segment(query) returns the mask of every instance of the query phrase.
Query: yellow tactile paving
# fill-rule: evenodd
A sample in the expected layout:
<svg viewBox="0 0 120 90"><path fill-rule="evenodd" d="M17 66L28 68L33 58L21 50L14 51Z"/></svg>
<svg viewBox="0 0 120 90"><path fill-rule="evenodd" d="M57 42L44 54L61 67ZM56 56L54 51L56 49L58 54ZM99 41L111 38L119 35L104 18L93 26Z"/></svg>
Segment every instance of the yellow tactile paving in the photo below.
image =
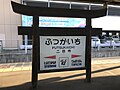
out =
<svg viewBox="0 0 120 90"><path fill-rule="evenodd" d="M23 72L25 70L30 70L30 67L22 67Z"/></svg>
<svg viewBox="0 0 120 90"><path fill-rule="evenodd" d="M28 69L32 70L32 66Z"/></svg>
<svg viewBox="0 0 120 90"><path fill-rule="evenodd" d="M16 66L21 63L16 63L12 64L14 63L10 64L10 63L6 64L0 64L1 68L0 66L0 72L5 72L18 71L27 71L25 70L29 71L27 70L32 70L32 62L25 62L21 64L24 64L20 66ZM92 65L93 65L97 64L95 65L100 64L107 64L105 65L110 64L116 64L120 65L120 57L115 57L113 58L92 58ZM5 67L3 66L2 68L2 65L5 65ZM10 68L9 66L10 65ZM7 66L8 66L8 67L7 68Z"/></svg>
<svg viewBox="0 0 120 90"><path fill-rule="evenodd" d="M4 69L0 69L0 72L3 72Z"/></svg>
<svg viewBox="0 0 120 90"><path fill-rule="evenodd" d="M14 67L15 69L16 64L15 62L12 66L11 64L9 68L4 68L3 72L9 72L13 71Z"/></svg>
<svg viewBox="0 0 120 90"><path fill-rule="evenodd" d="M7 68L2 71L4 72L10 72L14 69L12 68Z"/></svg>
<svg viewBox="0 0 120 90"><path fill-rule="evenodd" d="M11 71L22 71L22 67L16 67Z"/></svg>
<svg viewBox="0 0 120 90"><path fill-rule="evenodd" d="M0 72L4 72L6 70L4 69L9 69L10 68L10 64L9 63L7 64L1 64L0 67Z"/></svg>
<svg viewBox="0 0 120 90"><path fill-rule="evenodd" d="M115 63L113 64L117 63L120 63L120 58L119 60L120 56L119 58L103 58L101 61L101 58L98 58L92 59L92 64L108 64Z"/></svg>

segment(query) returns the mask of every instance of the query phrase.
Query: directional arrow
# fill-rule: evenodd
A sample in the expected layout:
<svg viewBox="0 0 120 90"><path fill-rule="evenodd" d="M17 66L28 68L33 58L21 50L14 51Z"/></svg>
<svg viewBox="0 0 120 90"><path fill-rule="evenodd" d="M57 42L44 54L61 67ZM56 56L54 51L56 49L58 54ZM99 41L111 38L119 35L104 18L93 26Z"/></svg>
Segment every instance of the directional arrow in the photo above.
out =
<svg viewBox="0 0 120 90"><path fill-rule="evenodd" d="M43 58L55 59L56 59L56 56L54 54L53 56L48 56Z"/></svg>
<svg viewBox="0 0 120 90"><path fill-rule="evenodd" d="M72 53L71 58L81 57L81 55L77 55L73 54Z"/></svg>

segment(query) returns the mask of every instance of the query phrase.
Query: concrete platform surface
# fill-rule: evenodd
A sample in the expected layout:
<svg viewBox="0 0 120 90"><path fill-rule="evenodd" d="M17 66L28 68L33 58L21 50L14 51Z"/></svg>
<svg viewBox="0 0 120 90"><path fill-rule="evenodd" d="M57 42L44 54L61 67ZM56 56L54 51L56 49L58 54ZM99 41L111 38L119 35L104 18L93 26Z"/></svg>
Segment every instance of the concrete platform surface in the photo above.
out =
<svg viewBox="0 0 120 90"><path fill-rule="evenodd" d="M38 86L36 90L120 90L120 57L115 57L113 58L96 58L92 59L92 79L91 83L87 83L85 80L85 70L69 71L60 72L48 73L42 73L38 75ZM27 62L29 63L14 63L13 65L9 64L0 64L0 70L1 68L0 77L0 90L34 90L32 89L31 80L31 62Z"/></svg>

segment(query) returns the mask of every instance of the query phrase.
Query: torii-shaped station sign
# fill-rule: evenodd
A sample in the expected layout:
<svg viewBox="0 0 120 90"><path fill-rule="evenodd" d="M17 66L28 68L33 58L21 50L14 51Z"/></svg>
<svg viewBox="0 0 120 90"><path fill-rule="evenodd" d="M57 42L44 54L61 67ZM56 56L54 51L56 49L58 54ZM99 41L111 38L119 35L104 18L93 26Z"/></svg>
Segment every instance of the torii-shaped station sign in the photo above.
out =
<svg viewBox="0 0 120 90"><path fill-rule="evenodd" d="M32 37L33 52L32 59L32 84L33 88L36 88L37 86L38 73L46 72L50 72L65 71L76 70L85 69L86 71L86 81L89 82L91 81L91 35L100 35L102 32L102 28L92 28L91 23L91 19L101 17L106 15L107 9L108 8L104 7L98 10L88 10L72 9L54 8L48 7L50 8L44 7L35 7L23 5L16 3L12 1L12 7L14 12L20 14L26 15L33 16L33 23L32 27L27 27L19 26L18 29L18 34L21 35L31 35ZM46 58L49 58L56 59L56 56L52 56L44 57L44 58L46 61L42 63L41 60L42 55L39 53L43 52L41 50L45 51L43 50L45 49L41 49L40 45L42 44L44 40L48 36L52 36L52 40L54 41L54 45L58 44L59 43L58 41L61 41L65 43L66 41L64 41L62 37L66 37L66 38L68 46L71 42L76 52L78 49L78 52L82 50L82 48L79 48L75 49L75 47L82 47L84 46L80 46L80 44L84 45L85 51L83 55L81 52L81 56L84 56L85 61L84 59L83 61L79 59L80 60L69 60L69 57L65 57L66 54L62 54L64 57L60 58L59 56L59 65L57 65L57 61L51 62L46 60ZM85 28L74 28L56 27L39 27L39 16L43 16L60 17L65 17L82 18L86 18L86 24ZM43 69L46 67L60 67L62 68L52 69ZM80 57L80 55L74 55L72 54L70 58L73 58ZM81 36L85 37L82 42L87 42L84 44L80 43L82 39L81 40ZM69 65L71 65L76 66L75 68L71 68L72 66L69 68L66 68L67 66L69 67ZM49 50L45 52L48 53L48 52L52 53L54 53ZM81 65L81 67L79 67L76 65ZM51 39L51 37L47 38L47 39ZM75 44L73 44L73 43L75 39ZM71 52L71 50L68 50L68 52ZM41 68L40 70L41 66L43 66L42 69ZM45 66L41 65L44 64L45 64ZM62 43L59 44L60 46ZM70 64L71 62L73 64ZM40 37L43 36L45 37ZM49 40L48 42L50 42ZM62 60L62 64L61 62ZM53 38L54 37L56 38ZM44 45L43 46L44 48ZM65 46L64 47L65 49ZM85 63L82 63L83 62Z"/></svg>

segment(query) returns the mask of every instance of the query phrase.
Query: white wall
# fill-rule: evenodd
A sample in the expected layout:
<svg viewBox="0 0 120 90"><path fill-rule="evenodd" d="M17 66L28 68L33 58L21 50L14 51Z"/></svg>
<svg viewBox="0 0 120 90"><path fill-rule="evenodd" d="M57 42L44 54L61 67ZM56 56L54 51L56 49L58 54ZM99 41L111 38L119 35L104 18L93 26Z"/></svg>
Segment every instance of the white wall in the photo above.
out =
<svg viewBox="0 0 120 90"><path fill-rule="evenodd" d="M92 19L92 27L95 28L95 27L98 28L103 28L103 30L120 30L120 16L103 16L105 17L95 18L97 19Z"/></svg>
<svg viewBox="0 0 120 90"><path fill-rule="evenodd" d="M20 44L22 40L22 37L20 36L18 36L18 31L17 26L20 25L21 25L21 15L16 14L12 11L11 2L12 1L14 1L19 3L22 1L20 0L0 0L0 15L1 13L0 18L0 35L4 35L5 37L5 46L3 47L17 47L18 45L17 46L17 41L15 40L20 40Z"/></svg>

